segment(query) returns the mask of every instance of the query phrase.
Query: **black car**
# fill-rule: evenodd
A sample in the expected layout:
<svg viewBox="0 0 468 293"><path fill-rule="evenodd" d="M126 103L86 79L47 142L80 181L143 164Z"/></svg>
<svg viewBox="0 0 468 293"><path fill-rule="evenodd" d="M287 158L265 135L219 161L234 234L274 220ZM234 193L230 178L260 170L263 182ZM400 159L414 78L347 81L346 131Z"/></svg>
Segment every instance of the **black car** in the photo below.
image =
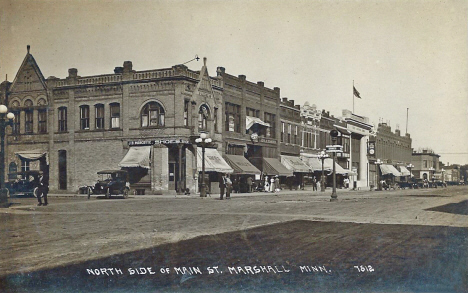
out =
<svg viewBox="0 0 468 293"><path fill-rule="evenodd" d="M88 197L89 199L91 194L98 195L105 195L105 198L109 198L113 195L121 195L127 199L130 187L128 176L128 172L124 170L104 170L97 173L99 177L98 181L96 182L94 186L88 186Z"/></svg>
<svg viewBox="0 0 468 293"><path fill-rule="evenodd" d="M30 170L28 171L23 171L11 173L8 176L9 180L6 184L6 188L8 189L10 196L17 196L21 195L28 196L33 196L37 197L38 193L39 182L39 178L43 172L36 170Z"/></svg>

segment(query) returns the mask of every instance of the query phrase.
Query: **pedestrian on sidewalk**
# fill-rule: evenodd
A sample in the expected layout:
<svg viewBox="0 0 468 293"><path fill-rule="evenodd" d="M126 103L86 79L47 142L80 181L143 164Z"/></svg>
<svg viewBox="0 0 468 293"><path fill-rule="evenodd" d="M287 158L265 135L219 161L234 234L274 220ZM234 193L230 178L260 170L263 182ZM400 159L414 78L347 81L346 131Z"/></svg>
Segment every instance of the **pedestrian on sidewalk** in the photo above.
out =
<svg viewBox="0 0 468 293"><path fill-rule="evenodd" d="M226 175L225 179L226 191L226 199L230 199L230 195L232 187L232 182L230 178L229 179L229 175Z"/></svg>
<svg viewBox="0 0 468 293"><path fill-rule="evenodd" d="M223 200L224 195L226 186L226 183L225 174L222 174L222 175L219 182L220 194L220 200Z"/></svg>
<svg viewBox="0 0 468 293"><path fill-rule="evenodd" d="M274 181L275 188L275 192L279 192L281 190L280 185L280 181L278 176L279 175L275 176L275 183Z"/></svg>
<svg viewBox="0 0 468 293"><path fill-rule="evenodd" d="M269 180L268 176L265 176L264 181L264 192L269 192L269 186L270 186L269 182L268 178Z"/></svg>
<svg viewBox="0 0 468 293"><path fill-rule="evenodd" d="M247 179L248 191L248 193L251 193L252 191L253 180L251 176L250 175Z"/></svg>
<svg viewBox="0 0 468 293"><path fill-rule="evenodd" d="M274 192L275 190L275 179L272 175L270 181L270 192Z"/></svg>
<svg viewBox="0 0 468 293"><path fill-rule="evenodd" d="M37 196L38 202L38 206L43 206L41 205L47 206L48 204L48 199L47 197L49 189L49 183L48 176L43 176L45 175L41 174L39 180L38 192ZM44 203L42 203L42 198L44 198Z"/></svg>
<svg viewBox="0 0 468 293"><path fill-rule="evenodd" d="M317 180L315 176L314 176L312 180L313 191L317 191Z"/></svg>

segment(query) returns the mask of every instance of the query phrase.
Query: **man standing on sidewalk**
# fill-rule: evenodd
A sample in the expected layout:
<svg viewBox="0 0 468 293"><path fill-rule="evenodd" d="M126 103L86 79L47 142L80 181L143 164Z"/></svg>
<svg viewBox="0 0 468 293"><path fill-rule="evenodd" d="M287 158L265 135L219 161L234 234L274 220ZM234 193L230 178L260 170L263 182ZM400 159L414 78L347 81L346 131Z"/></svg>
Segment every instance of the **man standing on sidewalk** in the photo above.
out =
<svg viewBox="0 0 468 293"><path fill-rule="evenodd" d="M225 175L224 173L220 179L219 183L220 193L220 200L223 200L224 195L226 186L226 182Z"/></svg>
<svg viewBox="0 0 468 293"><path fill-rule="evenodd" d="M48 205L48 201L47 197L49 189L49 183L48 176L43 176L45 175L41 174L39 180L38 195L37 193L38 203L39 201L38 206L42 206L42 205L46 206ZM42 196L44 199L44 205L42 202Z"/></svg>

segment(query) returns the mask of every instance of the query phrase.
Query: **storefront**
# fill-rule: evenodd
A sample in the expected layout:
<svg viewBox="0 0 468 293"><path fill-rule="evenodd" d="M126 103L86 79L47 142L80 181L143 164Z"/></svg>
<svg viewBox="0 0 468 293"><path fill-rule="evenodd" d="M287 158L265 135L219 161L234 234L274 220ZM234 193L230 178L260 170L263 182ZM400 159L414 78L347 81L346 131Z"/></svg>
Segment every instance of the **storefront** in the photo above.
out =
<svg viewBox="0 0 468 293"><path fill-rule="evenodd" d="M205 161L205 183L208 189L207 190L208 193L219 193L219 184L222 174L232 174L234 170L233 170L223 158L221 154L214 148L205 148L205 153L204 157ZM198 184L198 190L200 190L200 186L202 183L203 157L203 150L201 147L197 147L197 158Z"/></svg>

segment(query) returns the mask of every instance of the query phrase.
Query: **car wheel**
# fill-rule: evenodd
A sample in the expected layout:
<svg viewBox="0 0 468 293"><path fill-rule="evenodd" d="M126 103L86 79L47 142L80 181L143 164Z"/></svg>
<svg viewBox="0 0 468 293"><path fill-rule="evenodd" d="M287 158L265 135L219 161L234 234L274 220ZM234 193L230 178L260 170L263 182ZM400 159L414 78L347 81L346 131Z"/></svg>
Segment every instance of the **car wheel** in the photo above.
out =
<svg viewBox="0 0 468 293"><path fill-rule="evenodd" d="M123 192L123 196L125 200L126 199L128 198L129 190L128 188L125 188Z"/></svg>
<svg viewBox="0 0 468 293"><path fill-rule="evenodd" d="M87 190L87 195L88 201L90 198L90 196L92 192L91 189L91 187L88 187Z"/></svg>
<svg viewBox="0 0 468 293"><path fill-rule="evenodd" d="M108 188L106 189L105 198L108 199L111 197L110 191L110 188Z"/></svg>

